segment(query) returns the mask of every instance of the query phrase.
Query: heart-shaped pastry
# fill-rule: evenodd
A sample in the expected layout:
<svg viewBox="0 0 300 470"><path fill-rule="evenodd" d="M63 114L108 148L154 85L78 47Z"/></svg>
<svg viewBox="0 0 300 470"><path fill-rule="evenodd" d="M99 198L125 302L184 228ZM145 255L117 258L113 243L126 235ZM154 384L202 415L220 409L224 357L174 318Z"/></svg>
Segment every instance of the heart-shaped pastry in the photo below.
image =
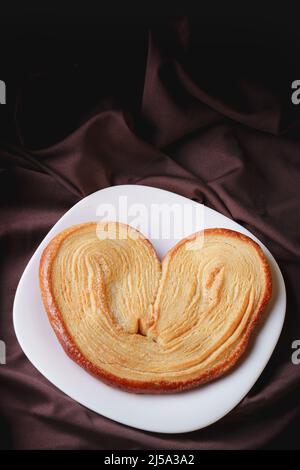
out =
<svg viewBox="0 0 300 470"><path fill-rule="evenodd" d="M126 225L113 222L92 222L74 226L60 233L48 244L42 255L40 265L40 285L44 304L53 329L66 352L72 359L89 372L106 382L130 391L158 393L184 390L209 381L223 374L235 364L246 348L251 333L271 297L272 284L269 266L258 244L243 234L222 228L208 229L184 239L169 251L161 264L151 243L136 230Z"/></svg>

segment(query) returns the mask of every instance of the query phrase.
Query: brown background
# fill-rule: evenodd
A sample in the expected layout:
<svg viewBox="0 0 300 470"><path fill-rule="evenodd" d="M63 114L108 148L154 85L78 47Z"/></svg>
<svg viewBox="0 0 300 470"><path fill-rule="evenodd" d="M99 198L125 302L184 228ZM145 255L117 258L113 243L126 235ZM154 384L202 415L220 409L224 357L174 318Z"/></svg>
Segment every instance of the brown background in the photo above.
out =
<svg viewBox="0 0 300 470"><path fill-rule="evenodd" d="M0 107L1 276L0 289L0 337L7 343L7 364L0 367L0 447L18 449L208 449L299 448L300 402L300 367L291 363L291 342L300 337L300 270L299 265L300 243L300 144L299 109L290 103L291 81L300 78L297 27L294 17L234 14L217 14L213 10L202 16L120 17L78 14L55 16L53 11L36 11L24 16L8 13L2 20L1 35L3 48L0 76L7 84L7 105ZM276 350L259 380L244 400L225 418L206 429L183 435L161 435L128 428L97 415L65 396L44 378L27 360L17 342L12 323L12 305L17 284L26 264L49 229L78 200L99 189L122 183L139 183L173 191L214 208L243 225L261 239L276 257L285 278L288 300L286 322Z"/></svg>

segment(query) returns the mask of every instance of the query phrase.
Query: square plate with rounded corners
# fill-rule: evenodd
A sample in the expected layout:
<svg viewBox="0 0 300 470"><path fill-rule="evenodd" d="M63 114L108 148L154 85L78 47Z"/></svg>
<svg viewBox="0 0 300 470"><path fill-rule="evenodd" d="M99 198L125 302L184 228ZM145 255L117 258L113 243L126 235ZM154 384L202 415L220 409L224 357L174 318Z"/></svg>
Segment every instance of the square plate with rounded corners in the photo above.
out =
<svg viewBox="0 0 300 470"><path fill-rule="evenodd" d="M140 185L121 185L100 190L78 202L53 227L42 242L30 260L19 283L15 296L13 316L16 335L25 354L35 367L51 382L66 394L86 407L115 421L144 430L165 433L181 433L196 430L214 423L233 409L250 390L264 369L277 343L284 321L286 305L286 294L283 278L275 259L263 244L245 228L217 212L193 201L168 191ZM183 229L168 238L162 234L151 240L160 257L182 237L202 228L223 227L242 232L257 241L261 246L271 265L274 286L272 299L265 316L246 354L234 370L215 381L193 390L177 394L157 395L141 395L129 393L110 387L90 375L70 359L63 351L50 325L42 303L39 287L38 274L40 256L43 250L52 237L65 228L78 223L101 219L106 214L109 218L128 223L138 228L141 220L137 214L143 213L144 229L144 236L152 233L150 229L157 225L158 212L154 210L162 204L167 208L174 207L177 212L184 206L189 207Z"/></svg>

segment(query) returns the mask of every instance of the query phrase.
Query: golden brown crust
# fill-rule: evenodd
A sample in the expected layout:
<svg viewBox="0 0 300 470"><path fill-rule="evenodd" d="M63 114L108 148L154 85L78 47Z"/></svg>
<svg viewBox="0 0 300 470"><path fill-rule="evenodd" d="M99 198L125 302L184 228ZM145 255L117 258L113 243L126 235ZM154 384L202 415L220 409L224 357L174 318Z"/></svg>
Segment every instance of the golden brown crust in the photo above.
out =
<svg viewBox="0 0 300 470"><path fill-rule="evenodd" d="M73 232L88 224L79 224L63 231L53 238L43 251L40 262L39 279L42 298L49 320L61 345L70 358L90 373L106 383L128 391L139 393L153 393L178 392L196 387L213 380L225 373L235 365L246 349L251 335L263 313L270 299L272 291L272 280L269 265L261 249L257 243L248 237L238 232L222 228L207 229L196 233L182 240L168 252L166 256L173 255L187 240L191 241L200 235L208 236L213 235L223 235L236 238L252 246L259 256L265 277L265 290L261 296L260 303L255 315L251 318L243 335L237 346L232 350L228 356L221 360L213 367L199 374L199 376L190 380L169 381L165 379L154 381L129 380L110 373L89 361L80 350L69 333L55 299L53 292L51 273L52 264L58 252L61 243ZM151 243L146 238L142 237L152 251L154 256L157 256ZM91 225L96 224L91 221Z"/></svg>

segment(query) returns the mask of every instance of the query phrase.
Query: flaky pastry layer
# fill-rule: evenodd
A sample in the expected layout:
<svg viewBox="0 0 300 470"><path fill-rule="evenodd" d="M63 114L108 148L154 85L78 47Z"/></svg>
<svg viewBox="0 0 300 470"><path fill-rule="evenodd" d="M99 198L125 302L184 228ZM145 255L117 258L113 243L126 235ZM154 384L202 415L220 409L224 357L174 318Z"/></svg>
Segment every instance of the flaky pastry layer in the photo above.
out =
<svg viewBox="0 0 300 470"><path fill-rule="evenodd" d="M161 264L151 243L136 230L126 225L112 222L98 223L91 222L74 226L60 233L48 244L41 257L39 278L43 302L52 326L61 344L70 357L89 372L106 382L129 391L151 393L173 392L192 388L216 378L223 374L235 364L246 348L250 336L271 296L272 284L269 266L259 246L250 238L237 232L220 228L204 230L184 239L169 251Z"/></svg>

